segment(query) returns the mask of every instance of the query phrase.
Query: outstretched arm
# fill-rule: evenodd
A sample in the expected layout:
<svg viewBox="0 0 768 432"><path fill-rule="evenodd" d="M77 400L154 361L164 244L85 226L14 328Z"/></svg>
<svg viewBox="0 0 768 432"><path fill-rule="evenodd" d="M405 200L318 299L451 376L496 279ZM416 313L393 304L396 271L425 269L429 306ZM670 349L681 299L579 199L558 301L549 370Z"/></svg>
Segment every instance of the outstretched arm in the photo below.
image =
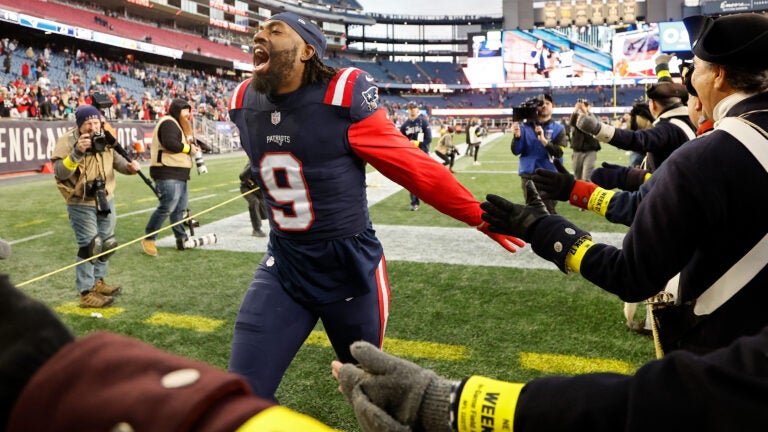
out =
<svg viewBox="0 0 768 432"><path fill-rule="evenodd" d="M129 422L133 430L260 431L279 423L285 430L315 432L330 432L329 428L313 419L254 396L243 378L202 363L167 353L142 342L124 336L102 332L77 340L49 308L43 304L28 297L12 285L6 275L0 275L0 429L8 432L84 430L113 430L121 422Z"/></svg>
<svg viewBox="0 0 768 432"><path fill-rule="evenodd" d="M380 110L371 116L351 126L348 133L349 142L354 152L361 158L369 163L387 177L404 187L441 212L478 229L490 236L508 250L514 252L516 246L521 247L525 244L516 238L487 232L484 228L479 201L460 183L448 169L414 146L396 129L391 121L386 118L384 110Z"/></svg>
<svg viewBox="0 0 768 432"><path fill-rule="evenodd" d="M537 379L525 384L500 381L476 375L460 381L449 380L415 364L383 352L367 342L353 342L351 351L358 365L332 362L332 373L339 382L341 391L351 403L364 432L420 430L427 432L476 431L469 425L482 423L484 430L530 432L587 430L591 432L661 430L693 430L709 432L728 430L761 431L768 420L768 413L764 408L768 402L768 327L757 335L738 339L734 344L703 356L677 351L643 366L632 376L609 373L586 374L573 377L552 377Z"/></svg>

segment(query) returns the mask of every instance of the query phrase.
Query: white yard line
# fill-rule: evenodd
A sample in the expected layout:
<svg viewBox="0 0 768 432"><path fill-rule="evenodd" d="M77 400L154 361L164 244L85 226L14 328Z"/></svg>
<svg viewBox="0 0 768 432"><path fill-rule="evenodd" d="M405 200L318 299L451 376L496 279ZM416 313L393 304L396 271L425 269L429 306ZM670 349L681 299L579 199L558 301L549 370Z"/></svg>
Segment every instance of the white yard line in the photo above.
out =
<svg viewBox="0 0 768 432"><path fill-rule="evenodd" d="M429 263L462 264L482 266L556 269L555 265L540 258L527 245L513 255L473 228L456 228L388 225L374 224L374 228L384 247L385 255L389 261L405 261ZM265 252L268 238L252 237L248 212L237 215L204 225L195 230L196 235L215 233L218 240L216 244L203 246L207 249L247 252ZM369 207L400 191L402 187L377 172L367 174ZM617 233L592 233L595 241L620 247L625 234ZM175 242L172 235L158 240L157 245L161 247L175 247ZM263 230L268 233L269 225L265 220Z"/></svg>

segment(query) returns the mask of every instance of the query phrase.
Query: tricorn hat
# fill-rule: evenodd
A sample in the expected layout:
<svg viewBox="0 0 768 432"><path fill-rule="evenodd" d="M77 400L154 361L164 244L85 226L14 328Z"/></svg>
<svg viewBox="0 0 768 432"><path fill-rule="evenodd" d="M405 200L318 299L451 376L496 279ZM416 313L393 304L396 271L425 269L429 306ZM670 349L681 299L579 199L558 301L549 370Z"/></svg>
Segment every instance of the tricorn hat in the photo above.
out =
<svg viewBox="0 0 768 432"><path fill-rule="evenodd" d="M716 18L701 16L688 17L683 20L689 35L693 53L699 58L708 62L756 71L768 69L768 58L765 54L768 50L768 19L765 15L750 13L740 13Z"/></svg>

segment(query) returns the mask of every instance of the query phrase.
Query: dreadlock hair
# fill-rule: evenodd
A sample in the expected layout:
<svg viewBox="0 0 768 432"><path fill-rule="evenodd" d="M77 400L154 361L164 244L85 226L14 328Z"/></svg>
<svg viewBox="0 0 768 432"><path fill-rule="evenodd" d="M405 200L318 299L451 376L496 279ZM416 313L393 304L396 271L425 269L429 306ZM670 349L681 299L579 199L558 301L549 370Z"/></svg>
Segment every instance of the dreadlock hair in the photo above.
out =
<svg viewBox="0 0 768 432"><path fill-rule="evenodd" d="M337 74L338 70L337 68L326 65L318 58L317 54L314 54L306 63L302 79L304 84L314 84L323 82L332 79Z"/></svg>

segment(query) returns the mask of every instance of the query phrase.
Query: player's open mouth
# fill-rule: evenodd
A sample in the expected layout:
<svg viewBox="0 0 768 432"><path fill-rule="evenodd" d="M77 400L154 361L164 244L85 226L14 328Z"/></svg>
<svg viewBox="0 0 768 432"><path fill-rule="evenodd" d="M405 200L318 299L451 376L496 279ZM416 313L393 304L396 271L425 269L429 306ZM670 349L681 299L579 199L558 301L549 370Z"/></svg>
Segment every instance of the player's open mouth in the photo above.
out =
<svg viewBox="0 0 768 432"><path fill-rule="evenodd" d="M260 47L254 47L253 58L254 72L257 72L267 67L270 57L268 52L264 49Z"/></svg>

